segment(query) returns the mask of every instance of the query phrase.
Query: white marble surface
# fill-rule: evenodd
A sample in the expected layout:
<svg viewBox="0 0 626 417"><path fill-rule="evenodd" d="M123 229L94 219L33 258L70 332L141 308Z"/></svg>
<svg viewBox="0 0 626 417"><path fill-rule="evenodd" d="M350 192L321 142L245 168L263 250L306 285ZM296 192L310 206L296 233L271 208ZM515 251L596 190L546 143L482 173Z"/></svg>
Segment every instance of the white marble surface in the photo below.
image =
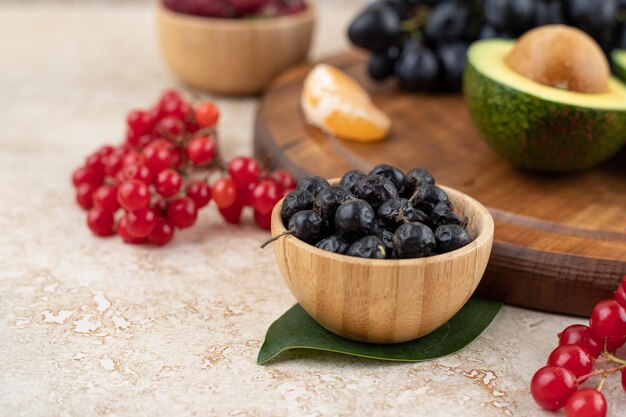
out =
<svg viewBox="0 0 626 417"><path fill-rule="evenodd" d="M178 234L173 244L161 249L128 246L115 239L94 239L84 225L84 213L75 206L68 175L88 152L105 142L121 141L126 110L152 102L163 88L177 85L160 58L155 39L153 7L150 3L23 2L2 3L0 11L0 225L0 417L33 416L336 416L551 416L538 410L528 394L528 383L534 371L543 364L556 341L556 332L577 319L506 307L481 338L461 353L429 363L391 364L320 353L293 353L267 367L256 366L255 359L267 326L295 302L282 282L271 254L256 248L267 235L249 223L239 227L225 225L212 208L203 212L196 227ZM249 153L256 100L217 99L223 109L222 135L227 155ZM344 26L359 7L358 2L320 1L321 20L312 56L318 57L345 47ZM626 396L615 379L605 387L612 417L624 416Z"/></svg>

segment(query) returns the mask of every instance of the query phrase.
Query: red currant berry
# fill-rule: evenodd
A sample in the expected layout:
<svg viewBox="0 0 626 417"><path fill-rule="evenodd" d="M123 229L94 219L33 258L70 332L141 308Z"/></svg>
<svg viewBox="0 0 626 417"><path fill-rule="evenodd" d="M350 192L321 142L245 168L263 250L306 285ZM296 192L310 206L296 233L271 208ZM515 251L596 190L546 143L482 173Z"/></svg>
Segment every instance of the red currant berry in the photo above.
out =
<svg viewBox="0 0 626 417"><path fill-rule="evenodd" d="M107 175L114 177L119 171L123 166L123 156L115 153L105 157L104 161L105 171Z"/></svg>
<svg viewBox="0 0 626 417"><path fill-rule="evenodd" d="M188 197L181 197L170 202L167 211L167 219L175 226L179 228L187 228L191 226L195 223L197 216L197 208L193 200Z"/></svg>
<svg viewBox="0 0 626 417"><path fill-rule="evenodd" d="M119 221L117 225L117 232L122 238L125 243L134 244L141 244L146 242L146 238L139 238L134 236L129 232L128 227L128 222L127 215L124 215Z"/></svg>
<svg viewBox="0 0 626 417"><path fill-rule="evenodd" d="M125 209L129 211L135 211L147 207L150 201L150 194L148 186L142 181L131 179L132 180L127 180L121 183L118 188L117 197L119 204Z"/></svg>
<svg viewBox="0 0 626 417"><path fill-rule="evenodd" d="M119 209L119 204L117 200L117 187L110 185L103 185L98 188L93 194L92 198L94 207L107 212L113 213Z"/></svg>
<svg viewBox="0 0 626 417"><path fill-rule="evenodd" d="M229 206L225 207L218 207L219 212L227 223L233 224L237 224L240 222L240 218L242 213L243 208L242 204L234 203Z"/></svg>
<svg viewBox="0 0 626 417"><path fill-rule="evenodd" d="M187 120L185 123L185 131L192 134L196 132L200 129L200 125L196 122L192 120Z"/></svg>
<svg viewBox="0 0 626 417"><path fill-rule="evenodd" d="M134 165L143 165L145 161L145 159L141 153L137 151L133 150L124 155L123 160L123 166Z"/></svg>
<svg viewBox="0 0 626 417"><path fill-rule="evenodd" d="M192 199L195 203L198 209L206 206L210 202L212 194L211 189L207 183L201 180L192 181L187 187L186 192L187 196Z"/></svg>
<svg viewBox="0 0 626 417"><path fill-rule="evenodd" d="M607 339L607 351L609 352L613 352L619 349L626 344L626 337L624 337L620 339L612 338Z"/></svg>
<svg viewBox="0 0 626 417"><path fill-rule="evenodd" d="M611 299L602 301L595 306L592 312L590 322L590 326L593 332L598 336L604 338L620 339L626 336L626 310L615 300Z"/></svg>
<svg viewBox="0 0 626 417"><path fill-rule="evenodd" d="M158 246L162 246L170 242L174 235L174 228L167 219L160 217L156 219L156 224L149 237L150 241L154 244Z"/></svg>
<svg viewBox="0 0 626 417"><path fill-rule="evenodd" d="M614 298L622 307L626 308L626 286L623 284L618 287L619 288L615 291Z"/></svg>
<svg viewBox="0 0 626 417"><path fill-rule="evenodd" d="M189 160L196 165L204 165L212 161L215 156L215 145L213 140L207 136L199 136L188 142L186 146L186 153Z"/></svg>
<svg viewBox="0 0 626 417"><path fill-rule="evenodd" d="M126 132L126 143L133 148L140 148L146 145L150 142L151 138L151 134L140 134L129 128L128 128Z"/></svg>
<svg viewBox="0 0 626 417"><path fill-rule="evenodd" d="M237 157L229 162L228 170L229 174L237 188L241 190L249 190L251 184L257 184L260 170L255 160L248 157Z"/></svg>
<svg viewBox="0 0 626 417"><path fill-rule="evenodd" d="M607 403L603 394L595 388L583 388L572 395L567 402L565 408L565 417L605 417L607 412Z"/></svg>
<svg viewBox="0 0 626 417"><path fill-rule="evenodd" d="M271 220L272 214L271 212L263 214L255 210L254 213L254 219L256 224L263 229L268 230L272 229L271 228Z"/></svg>
<svg viewBox="0 0 626 417"><path fill-rule="evenodd" d="M73 184L77 187L82 184L88 183L98 185L102 184L104 178L104 174L97 173L88 168L83 166L75 170L72 175L72 180Z"/></svg>
<svg viewBox="0 0 626 417"><path fill-rule="evenodd" d="M181 147L175 147L172 151L172 166L179 168L182 166L183 158L183 151Z"/></svg>
<svg viewBox="0 0 626 417"><path fill-rule="evenodd" d="M155 144L151 144L145 148L142 153L145 159L145 164L155 176L157 174L161 171L170 167L173 163L172 148L170 144L165 146L159 143Z"/></svg>
<svg viewBox="0 0 626 417"><path fill-rule="evenodd" d="M137 210L128 212L126 216L127 220L127 230L132 236L140 238L147 237L151 233L155 226L157 217L155 213L152 209L146 207Z"/></svg>
<svg viewBox="0 0 626 417"><path fill-rule="evenodd" d="M237 195L237 191L233 182L231 179L226 177L218 180L213 184L212 188L212 192L213 198L219 208L226 208L231 206L235 202Z"/></svg>
<svg viewBox="0 0 626 417"><path fill-rule="evenodd" d="M588 326L580 324L576 324L568 327L561 333L559 335L559 345L576 345L585 349L593 358L597 358L600 354L604 347L604 342L594 334Z"/></svg>
<svg viewBox="0 0 626 417"><path fill-rule="evenodd" d="M590 354L582 347L574 345L565 345L557 347L550 355L547 364L547 365L554 366L561 366L571 371L577 378L589 374L593 369L593 360Z"/></svg>
<svg viewBox="0 0 626 417"><path fill-rule="evenodd" d="M137 135L141 136L150 133L153 127L153 122L152 118L149 113L139 110L134 110L128 113L127 120L127 124L130 129Z"/></svg>
<svg viewBox="0 0 626 417"><path fill-rule="evenodd" d="M76 201L81 207L85 209L89 209L93 207L93 194L99 187L98 185L89 183L83 183L78 186L76 190Z"/></svg>
<svg viewBox="0 0 626 417"><path fill-rule="evenodd" d="M563 407L571 396L577 389L575 375L570 371L562 367L547 366L538 370L533 377L531 381L531 391L534 399L538 405L547 410L557 410Z"/></svg>
<svg viewBox="0 0 626 417"><path fill-rule="evenodd" d="M182 120L186 119L188 115L191 111L191 106L187 103L181 100L167 100L161 105L161 110L165 116L170 116Z"/></svg>
<svg viewBox="0 0 626 417"><path fill-rule="evenodd" d="M259 182L252 191L252 205L255 210L261 214L266 214L270 213L276 204L283 196L283 187L275 181L267 179L264 179Z"/></svg>
<svg viewBox="0 0 626 417"><path fill-rule="evenodd" d="M166 217L167 213L168 201L164 199L160 199L162 200L159 200L154 204L153 209L159 218L160 217Z"/></svg>
<svg viewBox="0 0 626 417"><path fill-rule="evenodd" d="M102 158L110 155L115 152L115 148L113 146L109 145L105 145L101 147L95 152L95 156L96 154Z"/></svg>
<svg viewBox="0 0 626 417"><path fill-rule="evenodd" d="M116 181L120 183L126 180L135 179L141 181L147 185L151 184L153 176L149 168L144 165L127 165L120 170L116 176Z"/></svg>
<svg viewBox="0 0 626 417"><path fill-rule="evenodd" d="M87 224L90 229L95 235L100 236L109 236L115 233L114 226L115 222L114 219L113 212L107 211L97 208L93 208L88 211L87 220Z"/></svg>
<svg viewBox="0 0 626 417"><path fill-rule="evenodd" d="M278 170L273 172L268 177L281 185L285 191L296 189L295 188L297 183L295 179L289 172L282 170Z"/></svg>
<svg viewBox="0 0 626 417"><path fill-rule="evenodd" d="M173 101L179 102L183 100L178 91L171 89L164 91L161 96L158 105L160 107L164 107L168 102Z"/></svg>
<svg viewBox="0 0 626 417"><path fill-rule="evenodd" d="M181 190L182 184L182 179L180 175L175 171L171 169L165 169L160 172L157 176L154 182L155 188L159 195L165 198L168 198L173 196Z"/></svg>
<svg viewBox="0 0 626 417"><path fill-rule="evenodd" d="M104 177L106 173L105 172L105 168L103 160L104 156L95 153L87 157L86 160L85 166L89 169L96 175L100 177Z"/></svg>
<svg viewBox="0 0 626 417"><path fill-rule="evenodd" d="M195 117L199 125L203 127L212 127L216 125L219 119L220 114L219 110L216 105L210 102L203 102L196 107L195 112Z"/></svg>
<svg viewBox="0 0 626 417"><path fill-rule="evenodd" d="M173 116L167 116L158 122L157 127L157 131L162 134L169 137L174 137L180 134L184 129L183 123L180 119Z"/></svg>

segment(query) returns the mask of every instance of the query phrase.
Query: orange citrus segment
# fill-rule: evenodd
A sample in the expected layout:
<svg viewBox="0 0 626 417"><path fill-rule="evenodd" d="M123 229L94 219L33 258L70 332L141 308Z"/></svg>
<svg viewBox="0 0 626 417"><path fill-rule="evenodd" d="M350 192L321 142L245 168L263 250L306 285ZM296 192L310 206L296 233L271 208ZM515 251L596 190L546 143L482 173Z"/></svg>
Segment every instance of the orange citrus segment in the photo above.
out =
<svg viewBox="0 0 626 417"><path fill-rule="evenodd" d="M366 142L382 140L388 134L391 122L387 115L380 110L373 104L369 95L358 83L341 71L331 66L323 64L319 64L311 70L305 81L301 99L301 103L304 114L308 122L335 136L343 139Z"/></svg>

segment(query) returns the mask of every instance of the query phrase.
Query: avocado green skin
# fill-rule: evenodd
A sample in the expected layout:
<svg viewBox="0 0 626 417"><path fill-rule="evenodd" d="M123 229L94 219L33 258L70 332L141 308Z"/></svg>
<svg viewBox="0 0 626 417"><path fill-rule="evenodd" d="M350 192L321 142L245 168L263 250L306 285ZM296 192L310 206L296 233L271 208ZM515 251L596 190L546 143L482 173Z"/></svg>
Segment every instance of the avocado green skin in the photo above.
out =
<svg viewBox="0 0 626 417"><path fill-rule="evenodd" d="M507 86L481 74L468 61L464 75L464 94L471 116L481 135L492 149L517 166L530 170L564 172L589 168L616 154L626 140L626 111L585 108L545 100Z"/></svg>
<svg viewBox="0 0 626 417"><path fill-rule="evenodd" d="M626 82L626 68L621 64L626 60L623 58L626 54L626 50L615 50L611 53L612 61L612 67L613 71L617 77Z"/></svg>

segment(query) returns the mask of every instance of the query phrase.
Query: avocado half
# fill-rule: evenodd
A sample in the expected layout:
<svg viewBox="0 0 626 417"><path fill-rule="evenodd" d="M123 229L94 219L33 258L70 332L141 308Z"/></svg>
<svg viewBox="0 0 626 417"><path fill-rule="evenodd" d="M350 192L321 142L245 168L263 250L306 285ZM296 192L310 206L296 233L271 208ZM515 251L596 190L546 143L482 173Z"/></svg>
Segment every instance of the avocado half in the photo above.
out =
<svg viewBox="0 0 626 417"><path fill-rule="evenodd" d="M515 41L496 39L476 41L468 51L468 57L464 75L464 96L471 115L480 133L492 149L518 166L526 169L542 171L569 171L589 168L614 155L626 141L626 86L613 77L609 80L608 92L600 94L578 93L546 86L533 81L513 71L505 62L505 58L513 48Z"/></svg>

